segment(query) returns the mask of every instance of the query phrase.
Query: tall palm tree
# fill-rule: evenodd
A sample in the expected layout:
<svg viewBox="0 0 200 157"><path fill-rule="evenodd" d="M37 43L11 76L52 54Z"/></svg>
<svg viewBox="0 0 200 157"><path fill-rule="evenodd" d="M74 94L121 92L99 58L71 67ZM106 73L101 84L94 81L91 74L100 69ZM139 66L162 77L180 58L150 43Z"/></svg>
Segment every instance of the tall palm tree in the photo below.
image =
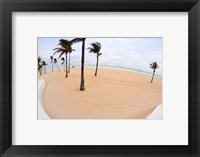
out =
<svg viewBox="0 0 200 157"><path fill-rule="evenodd" d="M155 72L156 69L160 67L158 66L157 62L153 62L151 63L150 64L150 68L153 69L153 75L151 81L152 84L154 78Z"/></svg>
<svg viewBox="0 0 200 157"><path fill-rule="evenodd" d="M64 65L64 73L65 71L65 58L63 56L61 59L61 62L62 60L61 64Z"/></svg>
<svg viewBox="0 0 200 157"><path fill-rule="evenodd" d="M53 56L50 56L50 58L52 66L52 73L53 71L53 67L54 61Z"/></svg>
<svg viewBox="0 0 200 157"><path fill-rule="evenodd" d="M54 64L56 64L58 70L60 73L60 70L57 64L57 62L58 62L56 58L54 58Z"/></svg>
<svg viewBox="0 0 200 157"><path fill-rule="evenodd" d="M70 45L80 42L82 42L82 49L81 64L81 79L80 86L80 90L83 91L85 90L84 81L84 66L85 52L85 42L86 38L74 38L76 39L71 39L73 40L69 41Z"/></svg>
<svg viewBox="0 0 200 157"><path fill-rule="evenodd" d="M38 60L38 70L40 74L41 77L42 73L42 59L39 55Z"/></svg>
<svg viewBox="0 0 200 157"><path fill-rule="evenodd" d="M96 67L95 74L93 75L97 76L97 72L98 68L99 56L103 53L99 53L101 49L101 44L98 42L94 42L96 43L92 43L90 48L89 46L88 48L90 53L95 53L97 58L96 65Z"/></svg>
<svg viewBox="0 0 200 157"><path fill-rule="evenodd" d="M66 57L66 61L65 59L66 62L65 64L66 66L66 77L65 75L66 79L68 77L67 62L67 54L72 52L71 43L69 43L69 41L64 39L60 39L59 42L58 46L59 45L61 45L61 47L53 49L54 52L55 50L54 55L56 53L60 53L59 58L60 58L64 53Z"/></svg>
<svg viewBox="0 0 200 157"><path fill-rule="evenodd" d="M46 75L46 65L49 65L44 61L42 61L42 65L44 68L44 72Z"/></svg>

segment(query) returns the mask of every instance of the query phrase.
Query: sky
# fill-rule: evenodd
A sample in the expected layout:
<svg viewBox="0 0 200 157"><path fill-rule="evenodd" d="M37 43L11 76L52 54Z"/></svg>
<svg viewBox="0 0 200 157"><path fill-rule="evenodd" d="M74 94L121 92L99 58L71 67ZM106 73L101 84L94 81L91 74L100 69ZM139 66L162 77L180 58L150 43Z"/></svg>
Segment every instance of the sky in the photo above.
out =
<svg viewBox="0 0 200 157"><path fill-rule="evenodd" d="M156 75L162 76L162 64L163 38L86 38L85 43L85 66L96 66L96 54L89 52L87 48L90 47L91 43L97 42L101 43L101 48L100 53L103 53L99 58L99 67L104 66L109 67L113 67L126 69L130 69L151 74L153 70L149 66L150 63L156 61L160 67L156 71ZM74 38L67 38L61 37L63 38L38 38L38 56L41 56L44 61L46 61L50 68L51 65L50 60L50 56L54 53L53 49L59 47L58 44L60 39L70 40ZM72 48L76 50L72 52L71 57L71 66L80 66L81 64L82 43L80 42L72 45ZM59 54L55 54L53 58L57 58L58 62L58 66L63 67L59 58Z"/></svg>

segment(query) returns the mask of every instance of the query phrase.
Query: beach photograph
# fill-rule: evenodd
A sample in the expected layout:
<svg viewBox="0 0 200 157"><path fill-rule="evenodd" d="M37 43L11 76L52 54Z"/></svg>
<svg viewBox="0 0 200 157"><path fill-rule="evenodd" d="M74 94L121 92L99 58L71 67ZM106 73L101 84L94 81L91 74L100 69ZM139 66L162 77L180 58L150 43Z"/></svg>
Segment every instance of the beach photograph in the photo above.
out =
<svg viewBox="0 0 200 157"><path fill-rule="evenodd" d="M162 97L163 41L163 37L152 37L112 38L80 37L82 38L72 37L37 37L37 72L38 91L37 120L70 119L131 119L154 120L163 120L163 110Z"/></svg>

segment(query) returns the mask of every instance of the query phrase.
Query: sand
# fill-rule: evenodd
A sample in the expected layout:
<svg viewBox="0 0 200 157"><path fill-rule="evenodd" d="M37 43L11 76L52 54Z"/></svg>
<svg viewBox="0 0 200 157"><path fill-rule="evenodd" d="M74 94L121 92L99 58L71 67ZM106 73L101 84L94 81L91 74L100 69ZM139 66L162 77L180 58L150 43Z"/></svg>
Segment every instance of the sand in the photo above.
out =
<svg viewBox="0 0 200 157"><path fill-rule="evenodd" d="M143 119L150 115L157 106L162 103L162 79L155 77L153 83L150 84L151 76L144 74L136 72L112 69L102 68L98 68L98 75L94 77L95 68L85 68L85 91L80 91L80 68L72 68L69 74L68 78L65 78L65 73L62 68L60 72L55 68L53 73L49 69L47 73L42 75L43 76L38 76L38 79L44 79L46 83L46 87L43 94L43 100L44 108L46 112L51 119Z"/></svg>

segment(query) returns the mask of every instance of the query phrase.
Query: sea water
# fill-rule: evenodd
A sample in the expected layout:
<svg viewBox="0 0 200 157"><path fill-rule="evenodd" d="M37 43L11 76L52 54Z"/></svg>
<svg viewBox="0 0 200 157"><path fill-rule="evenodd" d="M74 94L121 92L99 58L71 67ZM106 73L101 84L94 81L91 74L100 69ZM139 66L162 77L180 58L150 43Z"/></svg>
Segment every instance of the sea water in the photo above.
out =
<svg viewBox="0 0 200 157"><path fill-rule="evenodd" d="M136 69L128 67L121 66L107 65L100 65L97 67L101 68L114 69L119 70L123 70L128 71L135 72L148 75L151 76L152 76L152 73L139 69ZM97 68L93 65L90 65L88 64L83 67L93 68ZM47 65L46 70L50 70L52 67L52 65ZM155 73L155 77L162 79L162 76ZM71 65L71 69L72 67L73 66L76 68L81 66L80 65ZM57 70L57 66L54 64L53 66L54 70ZM64 66L62 65L58 65L59 68L64 68Z"/></svg>

